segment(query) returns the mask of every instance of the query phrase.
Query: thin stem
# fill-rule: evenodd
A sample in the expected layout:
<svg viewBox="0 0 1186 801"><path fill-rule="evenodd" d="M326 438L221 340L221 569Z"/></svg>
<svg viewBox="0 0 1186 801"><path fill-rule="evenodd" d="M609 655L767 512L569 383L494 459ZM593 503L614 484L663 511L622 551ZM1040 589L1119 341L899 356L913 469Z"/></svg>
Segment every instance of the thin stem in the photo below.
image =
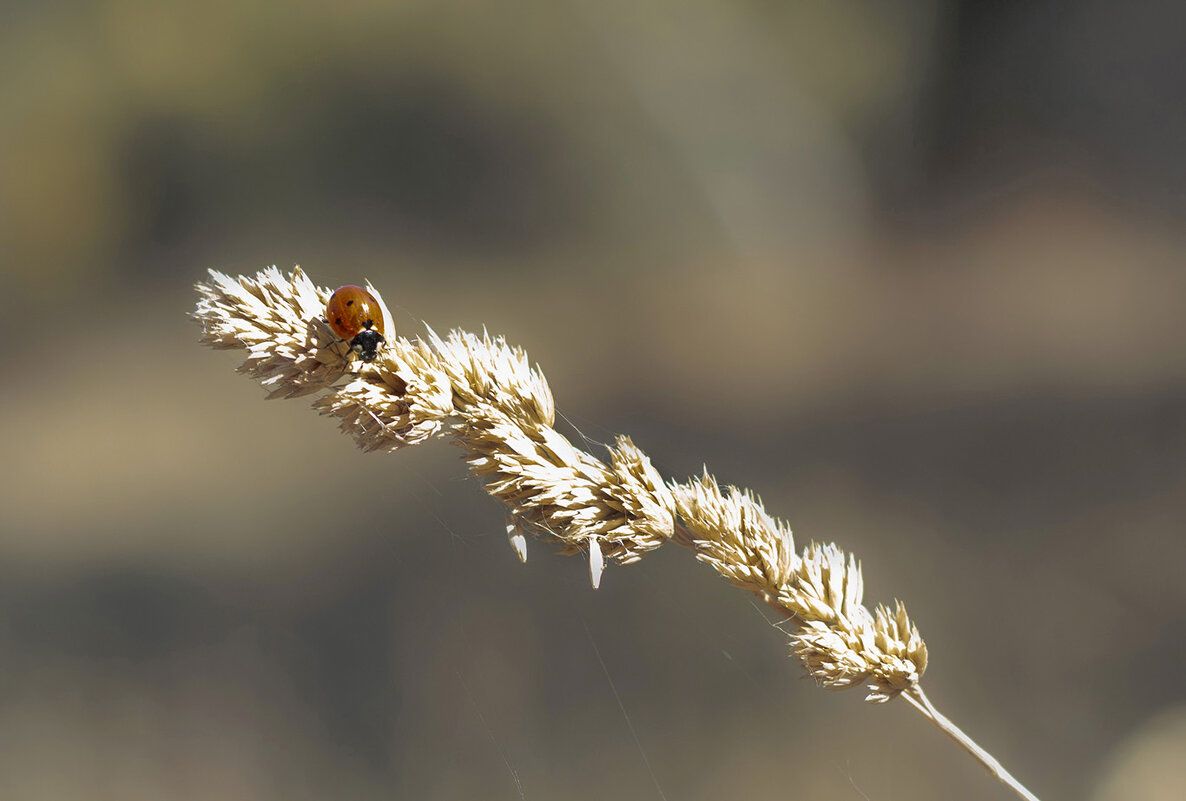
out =
<svg viewBox="0 0 1186 801"><path fill-rule="evenodd" d="M978 745L952 722L938 711L929 700L920 686L916 685L910 689L903 692L902 696L924 716L977 760L1002 783L1009 787L1020 797L1029 801L1039 801L1039 799L1018 781L990 754Z"/></svg>

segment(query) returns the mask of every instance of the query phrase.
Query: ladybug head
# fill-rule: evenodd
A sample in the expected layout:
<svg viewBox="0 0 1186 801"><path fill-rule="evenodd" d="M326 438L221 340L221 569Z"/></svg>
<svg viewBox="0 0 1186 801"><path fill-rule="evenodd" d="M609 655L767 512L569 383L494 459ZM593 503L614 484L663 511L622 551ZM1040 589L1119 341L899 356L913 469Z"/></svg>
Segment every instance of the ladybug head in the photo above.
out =
<svg viewBox="0 0 1186 801"><path fill-rule="evenodd" d="M351 350L358 354L361 360L368 363L374 361L377 356L378 347L384 343L384 338L379 332L368 327L354 336L350 342Z"/></svg>

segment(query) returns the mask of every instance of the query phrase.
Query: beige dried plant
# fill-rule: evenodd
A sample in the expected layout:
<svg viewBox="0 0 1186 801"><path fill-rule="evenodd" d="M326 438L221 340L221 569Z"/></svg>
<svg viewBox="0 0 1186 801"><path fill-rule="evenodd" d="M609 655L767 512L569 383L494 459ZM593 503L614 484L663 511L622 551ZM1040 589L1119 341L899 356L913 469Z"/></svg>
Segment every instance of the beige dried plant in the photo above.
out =
<svg viewBox="0 0 1186 801"><path fill-rule="evenodd" d="M385 345L372 363L359 361L323 317L330 292L314 285L298 267L286 276L273 266L252 277L232 277L211 270L209 282L196 285L200 296L195 316L203 326L201 342L219 349L246 349L247 357L238 370L260 381L271 399L320 394L312 405L335 419L363 450L395 450L446 434L463 450L471 471L507 509L507 533L514 552L525 562L529 535L558 545L564 554L587 553L592 584L598 587L607 560L627 565L668 541L688 548L735 586L752 593L793 624L789 646L819 686L837 690L865 685L867 702L883 703L902 696L1022 798L1036 798L931 705L919 684L928 662L926 645L900 602L870 610L863 604L863 579L858 561L833 544L811 543L799 553L787 524L769 515L754 493L719 484L708 472L684 482L664 481L645 454L626 436L619 437L603 461L577 447L554 428L555 408L550 388L539 370L531 366L524 351L497 337L454 331L442 338L428 328L425 337L411 340L398 336L380 293L368 285L384 314Z"/></svg>

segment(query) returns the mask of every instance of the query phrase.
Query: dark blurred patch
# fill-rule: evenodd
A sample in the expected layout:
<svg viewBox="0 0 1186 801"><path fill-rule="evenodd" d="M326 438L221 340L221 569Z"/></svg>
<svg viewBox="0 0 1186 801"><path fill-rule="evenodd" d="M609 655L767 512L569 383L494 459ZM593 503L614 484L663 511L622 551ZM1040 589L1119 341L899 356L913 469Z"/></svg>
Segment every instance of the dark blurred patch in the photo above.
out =
<svg viewBox="0 0 1186 801"><path fill-rule="evenodd" d="M230 180L228 154L219 151L214 140L192 121L179 117L158 117L140 119L123 142L122 170L132 209L131 218L138 227L130 232L131 249L164 250L181 246L198 228L209 224L222 206L223 182Z"/></svg>
<svg viewBox="0 0 1186 801"><path fill-rule="evenodd" d="M791 451L828 455L871 486L912 497L957 523L959 529L973 536L990 536L1000 549L1009 549L1036 528L1062 522L1092 506L1129 501L1159 493L1178 484L1186 474L1186 397L1168 395L1109 398L1025 397L898 418L860 421L840 426L825 426L786 446Z"/></svg>
<svg viewBox="0 0 1186 801"><path fill-rule="evenodd" d="M135 663L168 657L182 650L221 641L237 627L234 612L216 601L205 587L173 575L116 570L45 586L5 580L4 607L8 633L17 651L44 655L59 654L87 660L106 659L126 660Z"/></svg>
<svg viewBox="0 0 1186 801"><path fill-rule="evenodd" d="M712 433L672 431L663 437L661 421L625 419L622 430L655 430L647 440L651 450L692 465L706 459L722 482L746 484L748 474L769 475L773 465L784 465L792 475L834 467L881 492L908 497L952 522L951 536L986 538L1006 552L1037 529L1057 524L1088 509L1152 496L1180 485L1186 475L1186 396L1170 391L1159 395L1063 398L1044 396L1019 397L981 404L883 416L870 409L842 420L820 420L793 431L766 433L744 442L733 429ZM672 471L658 459L665 474L684 475L678 463Z"/></svg>
<svg viewBox="0 0 1186 801"><path fill-rule="evenodd" d="M128 233L125 263L152 273L165 268L160 257L200 238L216 241L235 231L246 234L262 225L279 224L285 230L321 230L334 235L350 234L374 242L426 239L448 249L492 254L531 249L573 230L583 214L579 191L564 177L563 141L541 108L516 107L473 93L461 81L437 74L381 70L350 70L321 65L307 73L281 76L259 108L241 109L228 118L145 117L129 128L120 158L136 228Z"/></svg>
<svg viewBox="0 0 1186 801"><path fill-rule="evenodd" d="M1091 689L1106 706L1106 719L1127 729L1156 714L1159 710L1186 704L1186 689L1180 680L1181 644L1186 641L1186 620L1180 615L1158 619L1159 627L1140 648L1120 646L1116 651L1116 659L1104 661L1109 671L1095 677ZM1134 677L1140 677L1140 684L1150 689L1143 692L1124 693L1115 691L1115 687L1130 687Z"/></svg>
<svg viewBox="0 0 1186 801"><path fill-rule="evenodd" d="M917 119L911 123L918 176L900 172L891 159L872 167L893 185L894 205L940 211L952 203L1016 181L1038 170L1068 169L1086 173L1128 197L1154 203L1178 213L1186 212L1186 161L1181 156L1181 143L1186 136L1186 108L1181 101L1186 84L1186 62L1181 58L1186 9L1171 0L1135 4L1057 0L1007 5L966 0L948 5L937 42L939 57Z"/></svg>
<svg viewBox="0 0 1186 801"><path fill-rule="evenodd" d="M7 0L0 4L0 25L6 26L14 26L19 25L36 16L72 8L81 4L75 0Z"/></svg>
<svg viewBox="0 0 1186 801"><path fill-rule="evenodd" d="M330 204L358 205L464 246L522 248L541 238L564 219L563 209L572 203L553 173L558 147L556 133L538 110L510 107L474 93L459 81L441 75L396 73L360 75L319 74L304 88L298 103L314 112L296 136L311 157L312 182Z"/></svg>
<svg viewBox="0 0 1186 801"><path fill-rule="evenodd" d="M176 658L190 649L201 653L247 626L257 633L262 649L283 664L301 697L313 709L335 743L379 770L387 764L400 683L390 659L390 588L371 586L289 618L290 613L234 608L217 601L206 588L174 575L113 571L42 586L7 580L0 605L4 626L5 652L37 663L55 662L57 657L86 662L107 661L135 665Z"/></svg>
<svg viewBox="0 0 1186 801"><path fill-rule="evenodd" d="M333 743L364 760L369 767L380 770L388 767L392 751L391 739L399 703L400 678L391 660L392 586L371 585L313 609L298 619L265 627L261 633L263 648L289 668L289 675L303 699L314 709Z"/></svg>

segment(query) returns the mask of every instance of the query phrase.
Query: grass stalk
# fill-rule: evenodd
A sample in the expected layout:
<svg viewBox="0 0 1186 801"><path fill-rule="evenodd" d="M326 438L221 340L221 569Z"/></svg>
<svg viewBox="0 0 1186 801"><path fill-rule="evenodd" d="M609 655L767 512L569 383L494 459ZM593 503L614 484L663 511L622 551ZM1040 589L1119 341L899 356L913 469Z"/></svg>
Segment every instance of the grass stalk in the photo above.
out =
<svg viewBox="0 0 1186 801"><path fill-rule="evenodd" d="M443 337L432 331L415 340L399 337L380 293L368 286L382 311L385 342L373 362L360 361L324 318L329 291L314 285L298 267L286 276L273 267L250 277L233 277L211 270L209 282L196 285L200 295L195 316L203 326L201 341L211 347L247 351L239 370L260 381L271 399L316 395L313 406L336 420L362 449L395 451L444 435L462 449L471 471L507 509L507 535L513 551L526 562L529 536L555 544L565 554L585 554L595 589L609 563L629 564L668 542L687 548L729 582L754 595L796 625L789 635L791 650L819 686L836 691L864 685L868 702L881 704L901 696L1022 798L1037 800L994 759L934 708L920 686L928 661L927 647L901 601L869 608L863 604L863 578L859 561L832 543L809 542L800 552L788 524L771 516L753 492L720 484L708 471L684 481L664 480L629 436L619 436L603 460L575 446L554 427L555 408L548 382L522 351L499 338L456 330Z"/></svg>

